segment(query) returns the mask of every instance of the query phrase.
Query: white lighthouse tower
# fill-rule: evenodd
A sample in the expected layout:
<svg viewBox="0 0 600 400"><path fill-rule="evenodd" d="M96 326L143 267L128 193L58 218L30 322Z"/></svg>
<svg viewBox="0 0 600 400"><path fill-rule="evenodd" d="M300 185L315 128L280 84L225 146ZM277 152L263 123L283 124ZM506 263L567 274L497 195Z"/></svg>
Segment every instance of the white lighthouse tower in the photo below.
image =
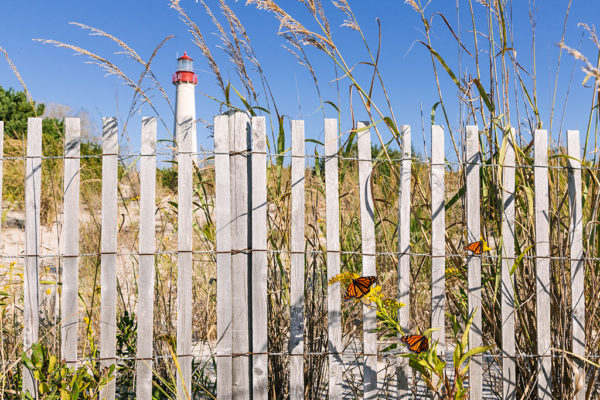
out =
<svg viewBox="0 0 600 400"><path fill-rule="evenodd" d="M173 76L172 81L176 88L176 101L174 139L176 142L179 132L183 129L191 129L192 141L192 151L196 153L198 148L197 143L195 117L195 87L197 83L197 76L193 71L193 59L188 56L185 51L183 56L178 58L177 63L177 69ZM195 163L197 160L197 154L195 154L191 157Z"/></svg>

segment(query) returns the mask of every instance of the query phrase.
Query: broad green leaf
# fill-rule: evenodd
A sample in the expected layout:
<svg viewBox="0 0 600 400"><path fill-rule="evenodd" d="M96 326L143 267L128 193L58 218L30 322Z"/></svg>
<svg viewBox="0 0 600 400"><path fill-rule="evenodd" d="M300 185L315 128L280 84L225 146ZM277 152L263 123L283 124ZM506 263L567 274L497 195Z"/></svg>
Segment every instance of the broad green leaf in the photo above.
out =
<svg viewBox="0 0 600 400"><path fill-rule="evenodd" d="M459 189L457 193L449 200L445 206L445 211L448 211L460 198L464 196L466 189L464 185L459 188Z"/></svg>
<svg viewBox="0 0 600 400"><path fill-rule="evenodd" d="M396 349L397 347L397 343L394 343L386 347L381 351L384 352L385 352Z"/></svg>
<svg viewBox="0 0 600 400"><path fill-rule="evenodd" d="M246 108L247 110L251 115L252 116L256 116L256 114L253 109L253 108L247 101L242 94L238 92L235 88L236 87L231 86L231 87L236 93Z"/></svg>
<svg viewBox="0 0 600 400"><path fill-rule="evenodd" d="M49 359L48 370L49 373L53 373L57 361L57 357L53 355L51 355Z"/></svg>
<svg viewBox="0 0 600 400"><path fill-rule="evenodd" d="M467 323L462 337L461 344L463 348L467 348L468 344L468 337L470 328L472 324L474 317L476 311L477 313L477 307L472 313Z"/></svg>
<svg viewBox="0 0 600 400"><path fill-rule="evenodd" d="M26 367L30 370L34 370L35 368L32 361L29 357L27 357L26 353L23 353L22 356L22 361Z"/></svg>
<svg viewBox="0 0 600 400"><path fill-rule="evenodd" d="M427 44L421 41L418 41L425 46L438 61L446 71L452 80L458 88L462 91L462 88L458 79L454 73L450 68L443 58L431 47Z"/></svg>
<svg viewBox="0 0 600 400"><path fill-rule="evenodd" d="M482 85L478 79L473 80L479 92L479 93L487 107L490 112L494 112L495 108L488 95Z"/></svg>
<svg viewBox="0 0 600 400"><path fill-rule="evenodd" d="M398 130L393 120L389 117L385 117L383 118L387 125L393 133L395 137L399 137L400 135Z"/></svg>
<svg viewBox="0 0 600 400"><path fill-rule="evenodd" d="M227 105L229 105L231 104L230 99L230 84L229 81L225 89L225 100Z"/></svg>
<svg viewBox="0 0 600 400"><path fill-rule="evenodd" d="M461 358L458 365L462 365L465 361L475 355L484 353L490 350L494 346L482 346L471 349L464 354Z"/></svg>
<svg viewBox="0 0 600 400"><path fill-rule="evenodd" d="M334 103L330 101L326 101L323 103L328 104L334 108L338 113L340 112L339 107Z"/></svg>
<svg viewBox="0 0 600 400"><path fill-rule="evenodd" d="M285 149L285 140L284 121L284 117L283 115L278 118L278 120L279 130L277 142L277 153L279 154L283 154ZM280 166L283 164L283 156L279 155L281 156L277 156L277 165Z"/></svg>
<svg viewBox="0 0 600 400"><path fill-rule="evenodd" d="M517 265L521 263L524 257L527 253L527 252L533 248L535 244L533 244L529 246L518 256L510 270L510 275L513 275L516 269Z"/></svg>
<svg viewBox="0 0 600 400"><path fill-rule="evenodd" d="M435 122L435 113L437 108L441 103L441 101L437 101L433 106L431 110L431 126L436 125Z"/></svg>
<svg viewBox="0 0 600 400"><path fill-rule="evenodd" d="M313 139L305 139L305 142L317 144L323 146L325 145L320 141Z"/></svg>
<svg viewBox="0 0 600 400"><path fill-rule="evenodd" d="M252 109L256 109L262 111L267 114L270 114L269 110L263 107L259 106L253 106Z"/></svg>
<svg viewBox="0 0 600 400"><path fill-rule="evenodd" d="M50 387L49 386L46 382L40 382L39 386L39 390L40 394L44 394L49 392Z"/></svg>

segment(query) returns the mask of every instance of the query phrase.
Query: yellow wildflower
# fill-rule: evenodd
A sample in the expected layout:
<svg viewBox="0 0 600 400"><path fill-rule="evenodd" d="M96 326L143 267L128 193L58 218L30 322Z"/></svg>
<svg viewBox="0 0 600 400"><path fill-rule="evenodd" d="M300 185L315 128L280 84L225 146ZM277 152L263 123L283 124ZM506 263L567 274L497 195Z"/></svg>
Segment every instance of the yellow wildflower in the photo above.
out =
<svg viewBox="0 0 600 400"><path fill-rule="evenodd" d="M450 276L455 275L459 275L459 269L453 266L449 266L451 267L447 267L445 273Z"/></svg>
<svg viewBox="0 0 600 400"><path fill-rule="evenodd" d="M336 275L329 280L328 284L331 285L337 282L340 282L346 284L350 284L351 281L360 277L358 274L349 272L345 272L337 275Z"/></svg>
<svg viewBox="0 0 600 400"><path fill-rule="evenodd" d="M47 295L50 295L51 293L51 289L47 289L46 292Z"/></svg>
<svg viewBox="0 0 600 400"><path fill-rule="evenodd" d="M404 304L392 299L384 299L380 307L377 311L377 317L385 317L387 314L387 317L396 320L398 314L398 310L406 305Z"/></svg>
<svg viewBox="0 0 600 400"><path fill-rule="evenodd" d="M364 296L364 299L366 303L372 302L376 302L381 299L381 291L382 289L380 285L376 285L376 286L370 288L369 292Z"/></svg>

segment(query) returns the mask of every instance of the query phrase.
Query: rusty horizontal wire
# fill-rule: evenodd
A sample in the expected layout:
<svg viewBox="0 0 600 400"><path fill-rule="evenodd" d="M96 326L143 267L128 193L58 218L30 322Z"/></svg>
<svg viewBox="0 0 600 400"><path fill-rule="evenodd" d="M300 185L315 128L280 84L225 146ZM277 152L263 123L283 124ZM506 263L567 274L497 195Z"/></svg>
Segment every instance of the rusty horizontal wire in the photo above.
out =
<svg viewBox="0 0 600 400"><path fill-rule="evenodd" d="M456 166L458 167L471 165L472 163L461 161L447 161L443 164L433 163L427 160L422 160L412 157L404 158L373 158L363 159L356 157L351 157L343 156L338 154L329 156L317 154L307 154L300 156L285 153L257 152L250 150L223 152L208 151L186 152L158 152L149 154L133 153L124 153L120 154L110 153L104 153L88 155L72 156L34 156L37 158L52 160L61 159L75 159L98 158L105 156L117 156L121 159L154 156L167 156L171 157L180 154L203 156L228 155L236 155L249 156L253 154L259 154L273 157L296 158L327 159L336 158L341 160L402 163L402 161L409 160L413 163L421 165L437 165ZM534 168L542 168L564 170L581 170L600 171L600 167L586 166L582 166L575 168L569 166L553 165L515 164L506 168L521 168L525 169ZM6 156L0 157L0 160L26 160L32 156ZM493 168L502 167L506 167L502 164L492 163L484 163L476 163L484 168L489 167Z"/></svg>
<svg viewBox="0 0 600 400"><path fill-rule="evenodd" d="M191 357L195 359L214 357L247 357L263 355L271 357L281 357L285 356L298 357L310 357L336 355L342 356L365 357L373 357L390 358L399 357L404 355L415 354L410 352L394 353L374 353L352 352L307 352L295 354L287 352L255 352L231 353L221 354L214 352L199 354L157 355L150 357L110 357L80 358L76 360L68 361L69 364L74 363L104 361L153 361L163 359L184 358ZM563 357L563 354L553 354L544 355L532 354L516 354L513 356L494 354L481 354L482 358L487 360L504 359L506 358L519 359L558 358ZM20 362L21 358L12 360L4 360L1 364L12 364ZM587 359L600 359L600 354L580 356ZM451 355L452 351L439 352L437 356Z"/></svg>
<svg viewBox="0 0 600 400"><path fill-rule="evenodd" d="M464 253L448 253L444 255L433 255L429 253L401 252L382 252L366 253L358 251L326 250L321 250L293 251L286 249L253 249L248 248L228 251L206 250L171 250L159 251L152 253L128 252L99 252L81 253L77 255L47 254L20 254L18 255L0 254L0 258L19 259L29 257L48 258L71 257L90 257L99 256L107 254L115 254L119 256L165 255L176 255L180 253L204 254L208 255L225 254L237 254L241 253L250 254L254 252L265 252L275 254L295 254L318 255L326 255L329 253L338 253L344 255L367 256L395 256L406 255L416 257L439 258L458 258L467 259L470 257L477 257L493 259L504 259L501 255L493 254L471 255ZM548 259L556 261L592 261L596 262L600 261L600 257L592 257L572 258L564 256L547 256L523 255L520 259L525 260ZM514 257L505 257L509 259L517 260L521 255L517 255Z"/></svg>

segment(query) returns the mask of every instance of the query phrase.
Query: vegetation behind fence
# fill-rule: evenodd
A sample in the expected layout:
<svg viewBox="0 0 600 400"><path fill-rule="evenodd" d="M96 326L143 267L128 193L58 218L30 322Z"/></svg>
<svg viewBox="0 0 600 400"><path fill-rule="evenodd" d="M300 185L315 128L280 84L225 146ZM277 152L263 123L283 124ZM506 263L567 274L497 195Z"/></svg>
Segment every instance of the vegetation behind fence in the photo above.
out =
<svg viewBox="0 0 600 400"><path fill-rule="evenodd" d="M410 126L400 126L402 150L385 152L370 143L370 123L361 123L351 134L340 133L336 120L325 119L325 148L317 146L315 156L306 155L303 121L293 121L291 154L268 152L264 119L239 112L214 119L215 148L194 166L186 129L179 129L176 172L177 186L169 185L168 172L156 169L156 122L150 118L143 119L141 153L124 154L116 148L116 119L104 118L102 154L81 157L78 119L65 119L65 156L43 156L41 119L29 118L26 155L3 156L4 168L25 161L25 253L3 253L3 325L11 333L3 343L5 393L17 393L21 376L25 390L44 392L35 380L44 380L27 361L15 372L21 350L35 358L55 356L74 367L84 365L104 397L196 396L243 397L289 396L294 398L348 395L369 397L410 395L413 382L424 378L396 354L405 350L383 351L397 341L370 300L341 302L343 288L335 278L340 273L377 275L382 296L403 303L396 317L403 333L423 333L429 328L440 328L429 336L438 354L452 353L457 343L455 325L464 328L470 316L474 316L468 346L491 345L490 353L472 358L468 383L471 398L482 398L484 387L503 398L597 397L598 301L595 190L598 166L581 161L578 131L568 131L567 149L549 149L546 131L536 129L531 146L519 146L514 131L507 130L496 153L483 155L483 140L476 126L466 126L464 159L454 163L443 159L443 128L432 126L432 158L411 153ZM101 200L85 199L80 170L87 158L102 158ZM56 197L56 219L40 223L40 212L49 196L42 188L48 181L42 164L49 162L62 169L63 180L50 195ZM58 224L56 248L41 248L45 225ZM462 246L482 239L491 249L480 255L469 254ZM51 352L30 351L36 342L43 343ZM503 377L493 377L499 367Z"/></svg>

